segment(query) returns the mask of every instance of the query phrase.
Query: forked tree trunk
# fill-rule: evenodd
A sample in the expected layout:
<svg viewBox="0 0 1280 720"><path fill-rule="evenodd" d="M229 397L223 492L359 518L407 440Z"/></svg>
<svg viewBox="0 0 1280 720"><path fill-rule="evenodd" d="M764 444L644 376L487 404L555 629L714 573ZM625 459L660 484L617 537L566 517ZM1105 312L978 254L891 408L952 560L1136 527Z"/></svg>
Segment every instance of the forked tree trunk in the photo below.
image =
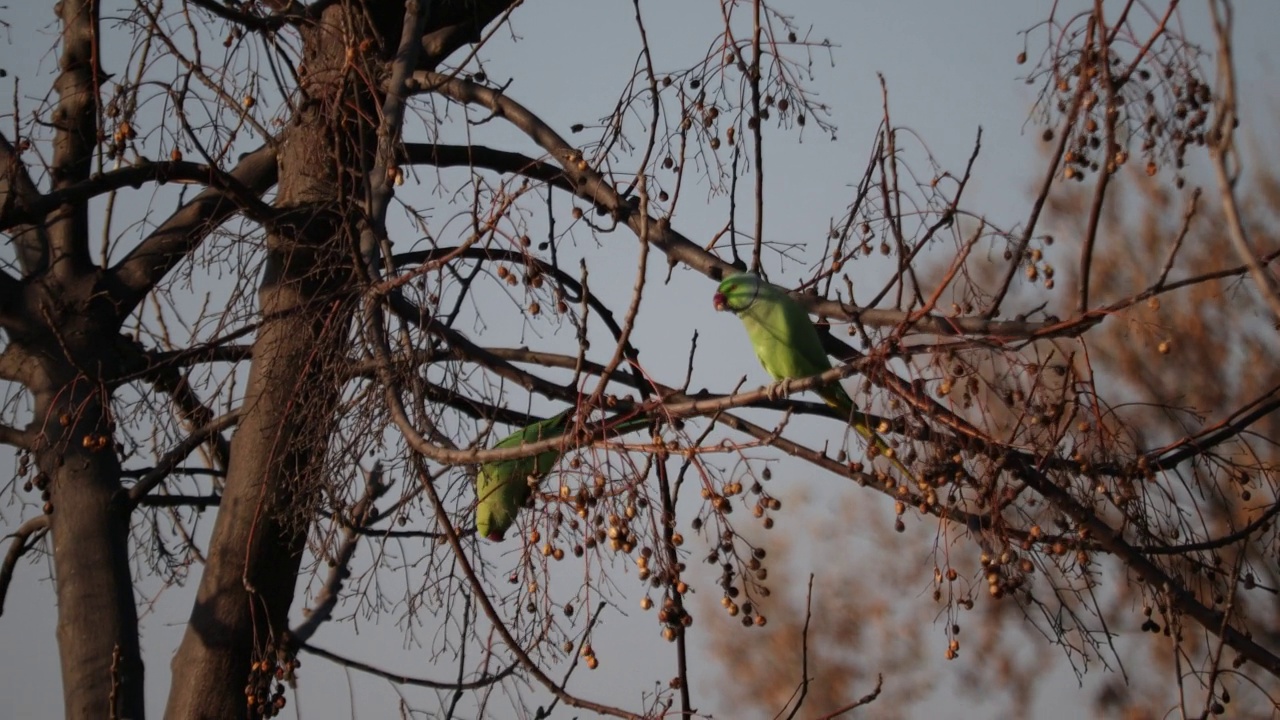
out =
<svg viewBox="0 0 1280 720"><path fill-rule="evenodd" d="M190 623L174 661L168 717L232 718L249 715L244 692L254 660L267 659L286 622L339 391L334 361L345 355L352 303L351 263L365 168L371 167L383 65L393 49L405 8L402 3L330 2L301 28L304 46L298 114L281 134L278 206L286 217L269 227L269 253L259 299L264 321L257 338L241 423L234 438L226 488ZM131 508L112 443L111 379L138 372L136 347L113 353L121 322L148 289L133 275L127 292L91 262L88 205L79 200L65 205L15 237L26 282L5 310L11 336L0 358L0 377L23 384L34 397L33 454L49 497L66 715L70 718L143 718L143 674L130 569L129 533ZM87 181L104 143L102 84L109 75L98 64L102 40L98 0L63 0L54 6L64 30L56 109L46 120L56 132L50 185L56 190ZM508 0L426 4L432 30L423 39L424 62L430 66L479 36L482 28L513 4ZM184 217L175 230L187 240L157 245L161 252L186 253L206 230ZM129 268L129 272L158 272L146 282L160 282L168 262ZM30 178L13 175L7 188L37 194ZM231 210L210 207L210 230Z"/></svg>
<svg viewBox="0 0 1280 720"><path fill-rule="evenodd" d="M24 291L21 323L10 335L10 351L28 360L17 372L36 402L32 430L36 462L51 499L50 525L58 606L58 636L66 718L144 718L143 677L129 554L130 507L114 446L109 380L120 375L124 357L114 351L120 320L89 254L90 226L87 202L68 201L47 216L42 235L47 245L39 252L20 255L29 278ZM98 98L105 73L99 63L99 3L95 0L63 0L54 6L62 25L58 76L54 84L59 100L50 120L55 130L50 178L55 191L87 180L100 143Z"/></svg>

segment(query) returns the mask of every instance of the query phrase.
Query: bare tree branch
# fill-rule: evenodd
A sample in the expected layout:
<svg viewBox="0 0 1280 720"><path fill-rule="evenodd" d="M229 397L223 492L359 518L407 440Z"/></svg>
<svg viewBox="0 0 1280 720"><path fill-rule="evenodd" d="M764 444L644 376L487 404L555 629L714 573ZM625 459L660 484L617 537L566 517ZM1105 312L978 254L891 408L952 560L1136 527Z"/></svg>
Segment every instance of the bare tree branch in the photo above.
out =
<svg viewBox="0 0 1280 720"><path fill-rule="evenodd" d="M186 258L216 227L242 208L239 204L229 199L223 191L212 187L203 191L173 214L112 269L112 274L123 290L118 306L119 317L124 317L131 313L155 284L175 266ZM244 156L229 174L230 178L255 195L261 195L276 183L276 149L267 145Z"/></svg>
<svg viewBox="0 0 1280 720"><path fill-rule="evenodd" d="M1218 99L1216 109L1216 123L1211 134L1210 155L1219 186L1219 195L1227 226L1227 234L1237 255L1246 266L1254 283L1276 320L1280 320L1280 289L1272 272L1264 267L1247 235L1236 200L1234 186L1240 171L1241 158L1234 142L1234 132L1238 121L1232 35L1233 10L1230 3L1223 0L1209 0L1218 46ZM1229 171L1227 165L1229 157L1235 160L1235 167Z"/></svg>
<svg viewBox="0 0 1280 720"><path fill-rule="evenodd" d="M47 230L43 224L29 222L25 223L16 221L11 218L29 213L31 208L38 205L46 199L39 191L30 177L29 172L18 151L4 135L0 133L0 165L4 166L0 177L0 226L11 234L18 249L19 266L25 275L33 275L43 270L47 265L49 240ZM12 305L10 300L5 306Z"/></svg>
<svg viewBox="0 0 1280 720"><path fill-rule="evenodd" d="M13 539L0 566L0 616L3 615L4 605L18 560L37 542L48 532L48 515L38 515L25 522L17 529L5 537Z"/></svg>
<svg viewBox="0 0 1280 720"><path fill-rule="evenodd" d="M381 669L367 663L348 658L310 644L304 643L300 647L309 653L346 667L399 684L414 687L422 687L440 690L473 690L491 686L511 676L521 665L517 662L498 672L473 681L463 682L448 682L410 676Z"/></svg>
<svg viewBox="0 0 1280 720"><path fill-rule="evenodd" d="M210 437L237 423L240 418L240 412L231 412L222 416L191 433L162 457L155 467L140 478L129 491L129 498L132 503L137 504L169 476L173 469L192 452Z"/></svg>

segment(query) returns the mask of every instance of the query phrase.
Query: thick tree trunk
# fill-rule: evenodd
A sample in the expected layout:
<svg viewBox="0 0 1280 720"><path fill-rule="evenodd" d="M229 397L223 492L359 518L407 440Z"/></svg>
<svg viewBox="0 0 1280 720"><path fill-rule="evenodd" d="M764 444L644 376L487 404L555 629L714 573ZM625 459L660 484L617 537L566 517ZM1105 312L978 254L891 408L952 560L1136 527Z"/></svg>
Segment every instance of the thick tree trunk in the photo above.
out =
<svg viewBox="0 0 1280 720"><path fill-rule="evenodd" d="M303 201L272 232L258 303L265 321L255 341L242 418L233 437L227 478L191 620L173 663L173 681L166 716L174 718L246 718L253 704L272 701L275 667L286 644L284 637L306 536L317 509L316 500L340 386L339 369L346 354L351 313L350 268L351 246L343 223L320 204ZM311 112L312 120L295 122L281 152L280 203L307 196L295 185L327 181L332 163L324 113Z"/></svg>
<svg viewBox="0 0 1280 720"><path fill-rule="evenodd" d="M382 67L396 43L403 3L326 3L320 17L303 28L302 91L292 100L305 108L283 133L279 205L290 217L270 230L269 257L259 300L265 321L257 338L241 424L233 440L228 479L191 621L174 661L169 716L238 718L248 715L244 692L256 660L269 659L285 628L339 391L332 362L346 353L351 303L351 242L363 197L363 170L372 167ZM28 296L12 310L24 319L23 333L12 333L4 353L5 377L25 385L36 399L36 463L49 493L66 713L68 718L143 718L143 675L129 553L130 506L112 443L109 378L122 376L123 357L107 352L123 318L160 277L127 275L129 291L105 282L89 256L89 204L72 201L56 209L20 248ZM87 180L109 131L102 127L102 84L109 75L100 66L99 0L62 0L55 9L63 25L57 109L47 120L56 131L50 178L54 190ZM428 3L432 31L422 40L430 65L480 36L481 29L510 5L510 0ZM178 254L190 250L185 241L154 244L147 250ZM163 271L169 263L139 262L125 270ZM103 304L88 318L91 303Z"/></svg>
<svg viewBox="0 0 1280 720"><path fill-rule="evenodd" d="M120 376L134 349L118 343L112 309L92 276L80 276L69 283L29 282L23 300L23 321L15 328L0 360L4 378L24 385L34 396L34 416L29 428L38 475L35 483L47 496L58 613L57 635L61 664L66 718L144 718L144 681L129 552L131 509L113 439L115 423L111 415L109 378Z"/></svg>
<svg viewBox="0 0 1280 720"><path fill-rule="evenodd" d="M143 675L128 547L131 510L126 491L120 484L120 465L112 447L99 387L82 377L64 385L55 402L41 402L37 421L44 424L48 445L37 453L37 465L50 481L51 529L58 608L58 635L66 718L144 718ZM67 428L60 427L63 420L71 421Z"/></svg>
<svg viewBox="0 0 1280 720"><path fill-rule="evenodd" d="M396 3L331 3L314 23L302 28L303 56L298 114L290 120L278 150L280 184L276 204L286 214L268 233L268 261L259 297L264 323L256 340L242 418L232 442L229 473L191 621L174 661L168 718L237 718L249 715L246 690L260 703L265 675L279 658L307 530L311 522L340 390L335 364L345 357L356 288L351 262L359 253L358 232L367 215L365 173L373 167L386 62L395 50L405 7ZM430 64L472 39L511 2L489 0L479 3L446 3L427 16L437 32L429 35Z"/></svg>
<svg viewBox="0 0 1280 720"><path fill-rule="evenodd" d="M363 14L330 5L317 25L304 32L307 96L281 139L278 205L283 213L268 235L268 259L259 295L263 325L255 341L242 418L232 441L229 472L190 624L173 662L173 681L166 714L173 718L236 718L249 716L252 704L272 701L273 669L287 643L284 636L307 531L317 511L316 500L340 389L339 369L347 351L354 287L351 259L355 256L362 169L372 163L363 153L377 145L371 120L378 116L366 78L379 74L367 66L354 83L347 61L347 48L357 46Z"/></svg>
<svg viewBox="0 0 1280 720"><path fill-rule="evenodd" d="M113 443L109 388L104 380L118 375L121 357L111 351L120 324L89 257L88 203L66 202L46 219L43 250L24 249L25 272L40 276L26 284L24 326L9 337L15 352L30 351L25 385L35 396L36 461L50 492L53 553L58 606L58 636L66 718L143 718L143 676L128 548L131 508L120 478L120 467ZM54 84L59 100L49 120L55 131L50 181L55 191L88 179L100 140L99 93L106 74L100 66L99 3L95 0L61 0L54 8L62 23L59 74Z"/></svg>
<svg viewBox="0 0 1280 720"><path fill-rule="evenodd" d="M247 714L245 685L254 684L262 702L275 680L269 672L251 672L251 665L265 659L274 668L293 595L318 476L336 393L331 360L342 353L350 312L342 305L314 302L301 285L269 282L260 293L263 315L281 314L288 318L268 323L258 335L245 401L245 413L231 443L230 469L197 598L184 639L173 661L173 683L166 715L173 718L237 718ZM269 261L268 273L273 275L292 258L277 255Z"/></svg>

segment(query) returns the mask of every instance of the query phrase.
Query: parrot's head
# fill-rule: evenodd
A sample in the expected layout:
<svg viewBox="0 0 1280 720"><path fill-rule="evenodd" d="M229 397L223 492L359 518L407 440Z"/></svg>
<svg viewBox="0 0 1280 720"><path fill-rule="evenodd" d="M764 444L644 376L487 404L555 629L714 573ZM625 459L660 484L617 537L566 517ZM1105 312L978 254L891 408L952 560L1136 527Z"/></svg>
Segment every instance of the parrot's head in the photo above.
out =
<svg viewBox="0 0 1280 720"><path fill-rule="evenodd" d="M507 537L507 529L499 530L497 526L493 522L492 518L484 518L489 513L481 511L480 514L476 519L476 534L490 542L502 542L502 538Z"/></svg>
<svg viewBox="0 0 1280 720"><path fill-rule="evenodd" d="M747 310L755 301L760 293L763 282L758 276L748 273L737 273L727 277L722 281L713 297L713 304L717 311L729 311L737 313Z"/></svg>
<svg viewBox="0 0 1280 720"><path fill-rule="evenodd" d="M476 521L477 534L492 542L499 542L503 540L510 523L502 518L498 517L499 513L495 513L494 509L491 504L482 502L477 506Z"/></svg>

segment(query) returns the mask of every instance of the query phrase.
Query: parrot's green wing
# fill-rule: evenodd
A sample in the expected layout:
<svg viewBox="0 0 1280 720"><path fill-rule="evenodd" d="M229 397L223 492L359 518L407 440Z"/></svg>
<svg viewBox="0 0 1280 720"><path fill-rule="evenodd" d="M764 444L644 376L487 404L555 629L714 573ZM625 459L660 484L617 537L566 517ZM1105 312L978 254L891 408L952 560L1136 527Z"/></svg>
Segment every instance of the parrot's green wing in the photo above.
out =
<svg viewBox="0 0 1280 720"><path fill-rule="evenodd" d="M551 449L539 454L521 459L495 462L482 465L476 475L476 527L479 534L492 541L500 541L514 522L519 510L526 505L532 493L531 478L536 482L552 470L561 458L561 449ZM547 419L533 423L498 442L493 449L517 447L564 435L572 408ZM625 420L612 425L605 423L612 434L623 434L648 425L651 421L645 416Z"/></svg>
<svg viewBox="0 0 1280 720"><path fill-rule="evenodd" d="M526 504L531 494L530 477L538 478L550 471L559 460L561 453L557 448L529 457L483 464L476 475L476 492L477 496L476 525L478 533L489 540L500 541L513 523L520 508ZM511 448L562 435L571 410L567 410L555 416L529 425L498 442L493 449Z"/></svg>
<svg viewBox="0 0 1280 720"><path fill-rule="evenodd" d="M724 278L713 298L716 310L730 310L741 319L760 362L769 374L777 380L809 377L830 370L832 366L817 332L804 308L785 291L762 280L753 274L741 273ZM816 390L826 403L848 418L852 427L892 461L909 479L912 475L895 457L888 444L872 429L866 416L857 410L851 398L839 383L833 382Z"/></svg>

